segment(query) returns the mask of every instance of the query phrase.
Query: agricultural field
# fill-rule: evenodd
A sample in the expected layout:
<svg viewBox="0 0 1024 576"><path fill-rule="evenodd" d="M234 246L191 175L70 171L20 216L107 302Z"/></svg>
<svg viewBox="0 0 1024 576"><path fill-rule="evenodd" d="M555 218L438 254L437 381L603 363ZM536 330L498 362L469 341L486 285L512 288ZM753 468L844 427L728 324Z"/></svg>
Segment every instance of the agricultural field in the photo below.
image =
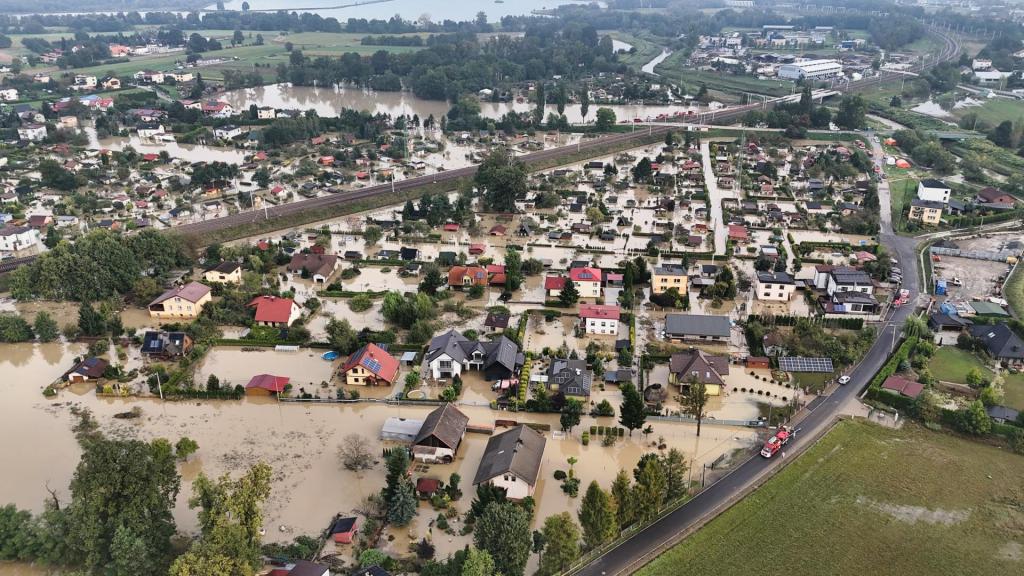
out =
<svg viewBox="0 0 1024 576"><path fill-rule="evenodd" d="M269 43L262 46L250 45L204 53L205 58L218 58L226 60L221 64L188 69L193 72L202 74L206 79L219 79L225 69L249 71L256 66L262 67L265 76L274 74L277 63L288 61L283 45ZM170 54L161 54L150 56L135 57L126 62L75 69L75 73L102 75L110 73L120 76L129 76L142 69L166 70L174 67L179 63L184 62L185 52L177 52Z"/></svg>
<svg viewBox="0 0 1024 576"><path fill-rule="evenodd" d="M981 370L986 376L991 377L992 373L976 356L968 352L952 346L944 346L938 349L928 365L929 369L938 380L963 384L967 382L967 374L974 368Z"/></svg>
<svg viewBox="0 0 1024 576"><path fill-rule="evenodd" d="M835 576L862 574L898 574L906 576L1009 574L1019 572L1024 545L1024 510L1019 505L1024 456L909 424L899 430L885 429L866 422L845 421L841 423L808 452L744 500L637 573L643 576L673 576L677 574L757 575L829 574Z"/></svg>
<svg viewBox="0 0 1024 576"><path fill-rule="evenodd" d="M1005 288L1005 296L1014 311L1018 317L1024 317L1024 266L1016 266Z"/></svg>
<svg viewBox="0 0 1024 576"><path fill-rule="evenodd" d="M381 50L396 53L414 52L422 49L422 47L410 46L365 46L361 44L361 39L369 34L357 33L303 32L294 34L282 35L265 39L270 43L281 46L288 42L308 56L337 56L343 53L354 52L364 55L369 55ZM401 36L420 36L425 38L429 34L406 34Z"/></svg>

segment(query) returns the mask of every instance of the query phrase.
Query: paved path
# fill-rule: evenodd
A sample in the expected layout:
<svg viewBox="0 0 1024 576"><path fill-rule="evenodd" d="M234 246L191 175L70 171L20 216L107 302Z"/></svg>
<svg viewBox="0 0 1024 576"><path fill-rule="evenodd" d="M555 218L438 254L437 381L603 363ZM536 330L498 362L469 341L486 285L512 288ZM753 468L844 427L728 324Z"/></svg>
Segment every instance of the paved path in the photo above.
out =
<svg viewBox="0 0 1024 576"><path fill-rule="evenodd" d="M714 230L715 238L715 255L726 255L726 245L728 237L726 224L723 217L722 204L723 197L734 198L733 193L729 191L724 191L719 188L713 168L713 160L710 155L710 143L705 139L700 144L705 184L708 190L708 195L710 223Z"/></svg>

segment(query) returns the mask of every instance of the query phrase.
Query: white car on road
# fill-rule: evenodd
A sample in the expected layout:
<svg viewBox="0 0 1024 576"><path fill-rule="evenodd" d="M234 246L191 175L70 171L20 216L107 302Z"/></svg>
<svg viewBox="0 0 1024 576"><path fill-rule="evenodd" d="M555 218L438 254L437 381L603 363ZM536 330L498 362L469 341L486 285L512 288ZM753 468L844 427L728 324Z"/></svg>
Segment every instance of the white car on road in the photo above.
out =
<svg viewBox="0 0 1024 576"><path fill-rule="evenodd" d="M843 375L838 379L838 383L841 385L845 385L851 381L851 377L847 375Z"/></svg>

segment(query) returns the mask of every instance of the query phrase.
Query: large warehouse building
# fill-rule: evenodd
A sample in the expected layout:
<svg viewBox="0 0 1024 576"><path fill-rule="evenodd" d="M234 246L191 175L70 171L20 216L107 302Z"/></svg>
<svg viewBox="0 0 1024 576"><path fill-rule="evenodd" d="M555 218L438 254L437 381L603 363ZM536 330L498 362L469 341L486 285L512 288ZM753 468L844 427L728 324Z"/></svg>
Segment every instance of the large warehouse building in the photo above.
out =
<svg viewBox="0 0 1024 576"><path fill-rule="evenodd" d="M801 78L815 80L833 77L842 74L842 66L838 61L829 59L823 59L819 60L810 60L782 65L778 71L778 77L784 79L797 80Z"/></svg>

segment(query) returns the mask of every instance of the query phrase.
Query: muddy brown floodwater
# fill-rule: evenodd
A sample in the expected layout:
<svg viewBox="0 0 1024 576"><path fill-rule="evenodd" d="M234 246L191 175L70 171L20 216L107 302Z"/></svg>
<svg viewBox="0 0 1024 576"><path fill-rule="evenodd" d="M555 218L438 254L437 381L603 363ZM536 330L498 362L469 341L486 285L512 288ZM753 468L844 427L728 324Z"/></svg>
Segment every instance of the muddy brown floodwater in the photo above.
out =
<svg viewBox="0 0 1024 576"><path fill-rule="evenodd" d="M41 388L64 372L83 346L56 343L39 345L0 345L0 435L16 439L31 430L31 441L8 443L5 459L18 474L0 474L0 501L39 512L50 486L66 499L70 479L81 452L72 434L72 404L92 410L104 431L113 437L149 440L160 437L174 441L186 434L201 446L189 462L179 465L184 480L174 513L180 531L196 531L196 512L187 508L192 481L200 471L212 476L239 474L258 461L268 462L274 469L272 494L265 506L266 541L281 541L321 531L335 513L351 513L364 497L379 490L384 482L383 462L361 475L342 470L336 456L338 445L347 434L360 434L370 440L372 453L380 454L384 444L378 439L382 423L390 416L423 419L433 407L363 402L354 405L282 403L269 398L247 398L241 401L165 402L149 398L98 398L89 389L62 390L54 400L43 399ZM756 435L747 429L705 425L701 438L695 438L693 426L654 421L654 433L646 440L638 433L603 448L598 440L584 447L578 436L597 420L587 417L571 436L550 432L536 494L538 505L535 526L552 513L578 510L579 500L566 497L551 476L556 469L567 469L566 459L572 455L580 461L575 468L584 485L595 479L607 487L620 467L629 469L660 435L669 446L681 449L692 462L698 482L701 465L737 448L754 444ZM304 383L329 379L334 365L304 353L247 352L225 347L214 351L199 370L201 376L209 372L238 383L262 371L285 373ZM396 553L406 553L409 542L432 537L441 558L470 543L470 536L451 536L431 527L439 514L421 502L418 515L406 529L391 529L384 548ZM465 496L455 507L465 513L473 494L472 480L487 441L486 435L468 434L454 464L416 467L413 475L447 479L452 472L460 473ZM544 423L558 429L558 415L498 413L485 407L460 406L474 424L493 426L497 417ZM143 417L132 421L115 420L113 415L136 406L143 408ZM0 566L0 576L43 574L23 567ZM471 402L488 393L481 390L466 395ZM612 425L611 418L598 423Z"/></svg>

